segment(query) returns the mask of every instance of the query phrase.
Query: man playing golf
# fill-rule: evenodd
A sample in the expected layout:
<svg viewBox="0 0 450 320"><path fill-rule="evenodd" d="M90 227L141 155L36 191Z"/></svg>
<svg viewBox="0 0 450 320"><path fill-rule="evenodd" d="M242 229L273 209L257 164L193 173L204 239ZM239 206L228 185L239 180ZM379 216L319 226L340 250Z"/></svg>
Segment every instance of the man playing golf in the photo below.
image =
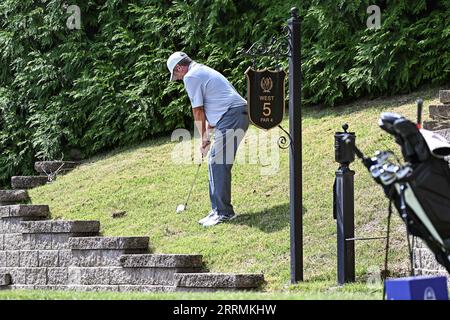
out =
<svg viewBox="0 0 450 320"><path fill-rule="evenodd" d="M238 146L247 131L249 124L246 100L242 98L229 81L220 73L213 69L194 61L182 52L175 52L167 59L167 66L171 74L170 81L183 80L185 88L191 102L195 125L202 139L201 148L202 157L206 156L211 145L208 130L214 128L214 142L211 148L208 159L209 190L212 209L207 216L198 222L206 227L215 225L234 218L235 214L231 201L231 171Z"/></svg>

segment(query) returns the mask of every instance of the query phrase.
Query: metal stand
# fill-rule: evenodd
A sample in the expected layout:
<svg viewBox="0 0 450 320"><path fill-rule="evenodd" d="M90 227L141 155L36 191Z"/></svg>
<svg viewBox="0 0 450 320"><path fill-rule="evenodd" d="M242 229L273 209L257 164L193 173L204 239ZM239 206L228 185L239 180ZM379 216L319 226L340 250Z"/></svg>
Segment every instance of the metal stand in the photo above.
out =
<svg viewBox="0 0 450 320"><path fill-rule="evenodd" d="M348 165L343 165L336 171L335 186L335 196L334 207L335 217L337 224L337 256L338 278L338 283L342 284L355 281L355 250L354 245L355 241L354 234L354 176L355 172L349 169Z"/></svg>
<svg viewBox="0 0 450 320"><path fill-rule="evenodd" d="M349 168L350 163L354 161L354 156L353 147L355 143L355 133L347 133L348 125L346 124L342 126L345 132L337 132L335 135L335 161L341 164L337 171L333 188L333 215L337 223L337 251L338 283L342 284L355 281L355 250L354 245L355 241L354 228L354 174L356 173Z"/></svg>

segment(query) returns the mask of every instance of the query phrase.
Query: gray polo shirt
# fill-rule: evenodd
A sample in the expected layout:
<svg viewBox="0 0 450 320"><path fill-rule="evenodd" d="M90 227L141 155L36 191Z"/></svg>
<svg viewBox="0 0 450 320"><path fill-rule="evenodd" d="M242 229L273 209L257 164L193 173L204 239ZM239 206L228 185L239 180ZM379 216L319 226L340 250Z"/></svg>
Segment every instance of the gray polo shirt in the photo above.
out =
<svg viewBox="0 0 450 320"><path fill-rule="evenodd" d="M233 86L222 74L211 68L193 61L190 65L188 71L183 79L185 87L193 108L203 106L204 108L207 120L210 125L215 126L225 112L230 108L246 105L247 101L239 95L239 94Z"/></svg>

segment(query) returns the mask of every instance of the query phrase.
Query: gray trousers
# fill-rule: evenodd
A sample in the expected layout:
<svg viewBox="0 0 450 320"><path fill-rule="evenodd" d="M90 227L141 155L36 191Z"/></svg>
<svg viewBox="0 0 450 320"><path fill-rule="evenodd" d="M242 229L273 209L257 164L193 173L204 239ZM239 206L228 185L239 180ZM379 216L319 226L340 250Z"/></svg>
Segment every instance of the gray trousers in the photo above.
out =
<svg viewBox="0 0 450 320"><path fill-rule="evenodd" d="M231 171L237 150L240 143L244 137L249 125L249 120L247 110L247 105L242 106L229 109L222 117L216 125L214 133L214 141L209 154L208 164L209 182L209 190L212 209L216 210L219 215L232 216L234 212L231 202Z"/></svg>

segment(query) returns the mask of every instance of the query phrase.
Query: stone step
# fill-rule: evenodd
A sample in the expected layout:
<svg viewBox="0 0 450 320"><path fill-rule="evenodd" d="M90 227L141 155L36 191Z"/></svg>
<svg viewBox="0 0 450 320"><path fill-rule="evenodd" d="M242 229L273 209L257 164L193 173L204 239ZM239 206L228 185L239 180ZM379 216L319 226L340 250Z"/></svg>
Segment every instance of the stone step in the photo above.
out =
<svg viewBox="0 0 450 320"><path fill-rule="evenodd" d="M79 163L80 162L70 161L38 161L40 162L35 162L34 167L35 171L42 174L46 175L55 173L56 172L59 174L63 174L74 169Z"/></svg>
<svg viewBox="0 0 450 320"><path fill-rule="evenodd" d="M9 286L11 283L11 277L9 273L0 273L0 288L7 286Z"/></svg>
<svg viewBox="0 0 450 320"><path fill-rule="evenodd" d="M250 290L259 288L264 282L264 278L263 274L238 274L216 273L179 273L174 275L174 284L177 288L177 291L220 291L224 290L228 291L245 290Z"/></svg>
<svg viewBox="0 0 450 320"><path fill-rule="evenodd" d="M97 234L100 230L100 221L75 221L53 220L48 220L46 221L31 221L21 222L21 232L24 233L84 233Z"/></svg>
<svg viewBox="0 0 450 320"><path fill-rule="evenodd" d="M139 236L141 237L94 237L74 238L70 239L70 248L73 250L101 250L108 249L112 250L137 249L148 249L149 241L149 237L145 237Z"/></svg>
<svg viewBox="0 0 450 320"><path fill-rule="evenodd" d="M450 121L437 121L434 120L430 121L424 121L423 124L423 128L429 130L433 131L446 129L450 129Z"/></svg>
<svg viewBox="0 0 450 320"><path fill-rule="evenodd" d="M20 203L29 202L30 200L28 193L26 190L0 190L0 206Z"/></svg>
<svg viewBox="0 0 450 320"><path fill-rule="evenodd" d="M450 104L450 90L440 90L439 93L439 99L441 103L446 104Z"/></svg>
<svg viewBox="0 0 450 320"><path fill-rule="evenodd" d="M202 268L190 267L155 267L125 268L118 266L86 267L77 267L71 266L68 268L69 272L69 284L78 285L165 285L174 286L174 275L182 273L198 273L202 272Z"/></svg>
<svg viewBox="0 0 450 320"><path fill-rule="evenodd" d="M70 239L69 247L72 249L72 256L71 265L81 267L114 266L120 266L120 257L125 254L143 254L148 253L149 237L86 237L84 238L76 238Z"/></svg>
<svg viewBox="0 0 450 320"><path fill-rule="evenodd" d="M130 255L122 255L120 258L120 263L122 267L131 268L198 268L202 268L204 267L201 255L179 254L132 254Z"/></svg>
<svg viewBox="0 0 450 320"><path fill-rule="evenodd" d="M0 218L10 218L17 217L30 218L30 220L34 218L38 219L47 218L50 216L50 211L48 205L43 205L21 204L11 205L0 206Z"/></svg>
<svg viewBox="0 0 450 320"><path fill-rule="evenodd" d="M14 189L29 189L40 186L45 185L48 181L48 180L47 176L13 176L11 179L11 187Z"/></svg>
<svg viewBox="0 0 450 320"><path fill-rule="evenodd" d="M49 218L49 207L45 205L10 205L0 206L0 234L21 233L22 229L21 223L24 221L32 221L41 220Z"/></svg>
<svg viewBox="0 0 450 320"><path fill-rule="evenodd" d="M429 114L432 120L445 120L450 121L450 105L430 105L429 108Z"/></svg>

